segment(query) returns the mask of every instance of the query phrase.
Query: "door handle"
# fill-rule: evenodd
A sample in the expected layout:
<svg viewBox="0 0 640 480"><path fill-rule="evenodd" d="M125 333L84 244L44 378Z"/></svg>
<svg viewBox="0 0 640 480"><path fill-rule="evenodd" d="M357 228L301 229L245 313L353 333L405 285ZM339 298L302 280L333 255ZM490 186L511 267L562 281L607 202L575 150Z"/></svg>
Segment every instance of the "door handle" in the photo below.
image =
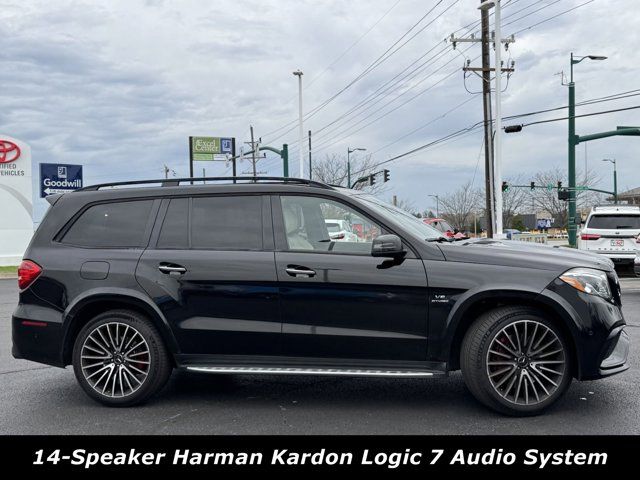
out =
<svg viewBox="0 0 640 480"><path fill-rule="evenodd" d="M291 276L298 277L308 277L306 278L312 277L316 275L315 271L306 267L290 265L286 268L285 272Z"/></svg>
<svg viewBox="0 0 640 480"><path fill-rule="evenodd" d="M158 268L159 271L166 274L182 274L186 273L187 269L186 268L179 265L170 264L160 264Z"/></svg>

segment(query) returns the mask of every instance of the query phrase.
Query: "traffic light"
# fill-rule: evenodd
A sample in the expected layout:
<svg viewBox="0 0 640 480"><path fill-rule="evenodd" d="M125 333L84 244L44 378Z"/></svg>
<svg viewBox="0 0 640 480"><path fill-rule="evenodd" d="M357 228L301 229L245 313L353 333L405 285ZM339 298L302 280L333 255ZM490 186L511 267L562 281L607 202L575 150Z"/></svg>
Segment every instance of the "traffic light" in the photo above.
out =
<svg viewBox="0 0 640 480"><path fill-rule="evenodd" d="M558 180L557 185L558 190L562 189L562 183L563 182L559 181Z"/></svg>
<svg viewBox="0 0 640 480"><path fill-rule="evenodd" d="M388 169L384 169L383 172L383 182L386 182L390 180L390 172Z"/></svg>
<svg viewBox="0 0 640 480"><path fill-rule="evenodd" d="M502 192L506 192L507 191L509 187L508 188L508 183L505 181L503 181L502 184Z"/></svg>
<svg viewBox="0 0 640 480"><path fill-rule="evenodd" d="M532 181L531 180L530 185L531 190L534 190L535 188L535 183L536 182Z"/></svg>
<svg viewBox="0 0 640 480"><path fill-rule="evenodd" d="M371 174L370 176L369 174L369 185L372 186L376 183L375 174Z"/></svg>
<svg viewBox="0 0 640 480"><path fill-rule="evenodd" d="M568 201L569 199L569 193L568 189L559 189L558 192L558 200ZM562 182L558 182L559 184Z"/></svg>

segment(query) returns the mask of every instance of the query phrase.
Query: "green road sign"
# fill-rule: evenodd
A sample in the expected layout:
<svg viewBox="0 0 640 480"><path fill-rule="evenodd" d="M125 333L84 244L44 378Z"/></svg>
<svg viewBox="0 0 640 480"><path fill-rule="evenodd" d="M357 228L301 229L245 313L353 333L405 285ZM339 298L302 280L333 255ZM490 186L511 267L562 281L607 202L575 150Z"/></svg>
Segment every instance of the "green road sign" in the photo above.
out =
<svg viewBox="0 0 640 480"><path fill-rule="evenodd" d="M215 155L228 154L232 153L232 138L210 137L190 137L190 145L191 161L211 161L215 160Z"/></svg>

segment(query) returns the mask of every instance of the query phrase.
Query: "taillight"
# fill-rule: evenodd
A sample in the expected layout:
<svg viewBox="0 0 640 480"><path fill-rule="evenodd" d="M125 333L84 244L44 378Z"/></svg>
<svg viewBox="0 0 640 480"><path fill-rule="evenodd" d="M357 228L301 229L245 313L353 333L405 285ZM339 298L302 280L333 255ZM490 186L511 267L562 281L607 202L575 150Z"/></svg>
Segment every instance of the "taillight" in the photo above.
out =
<svg viewBox="0 0 640 480"><path fill-rule="evenodd" d="M41 273L42 271L41 267L33 261L27 260L23 260L20 265L18 269L18 285L20 290L23 290L29 287Z"/></svg>
<svg viewBox="0 0 640 480"><path fill-rule="evenodd" d="M596 240L600 238L602 236L598 234L581 234L581 240Z"/></svg>

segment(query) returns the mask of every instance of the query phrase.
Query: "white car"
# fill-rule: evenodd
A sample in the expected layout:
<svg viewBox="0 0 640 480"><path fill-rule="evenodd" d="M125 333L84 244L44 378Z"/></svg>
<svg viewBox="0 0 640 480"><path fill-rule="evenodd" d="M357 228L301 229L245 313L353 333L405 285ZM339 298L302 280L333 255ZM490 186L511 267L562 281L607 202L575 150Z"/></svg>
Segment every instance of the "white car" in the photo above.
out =
<svg viewBox="0 0 640 480"><path fill-rule="evenodd" d="M606 256L617 264L624 264L633 265L637 252L640 248L640 244L637 240L640 233L640 206L620 205L593 207L580 234L579 249L588 251Z"/></svg>
<svg viewBox="0 0 640 480"><path fill-rule="evenodd" d="M325 219L325 221L329 234L331 240L339 242L358 242L359 240L358 236L352 232L350 224L346 220L329 219Z"/></svg>

